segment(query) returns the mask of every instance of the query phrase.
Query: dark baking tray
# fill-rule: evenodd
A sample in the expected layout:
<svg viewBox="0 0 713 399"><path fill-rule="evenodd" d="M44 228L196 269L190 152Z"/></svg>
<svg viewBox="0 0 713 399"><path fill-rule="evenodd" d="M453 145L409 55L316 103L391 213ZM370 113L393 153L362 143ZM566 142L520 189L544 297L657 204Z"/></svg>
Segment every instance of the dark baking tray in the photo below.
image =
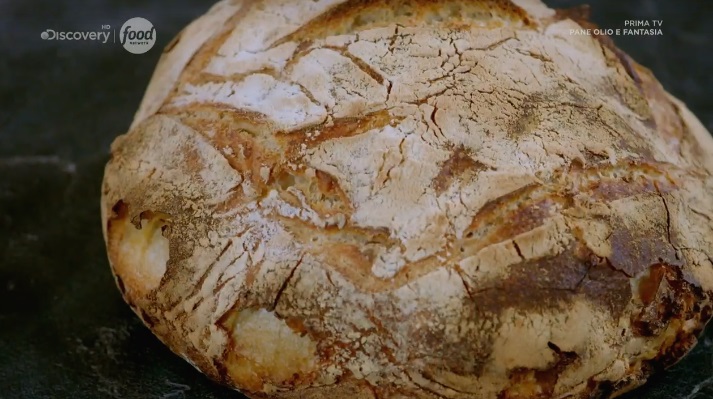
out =
<svg viewBox="0 0 713 399"><path fill-rule="evenodd" d="M0 0L0 399L80 398L240 398L235 392L216 386L162 346L123 304L109 272L99 222L99 187L111 140L127 129L163 46L186 24L210 7L210 1L186 0L160 1L115 0ZM664 36L615 38L616 43L643 64L651 68L669 91L685 100L709 130L713 130L713 9L709 0L591 0L594 21L607 28L621 27L629 19L662 19ZM628 399L694 399L713 398L713 331L709 328L700 345L683 361L645 387L630 394ZM100 45L90 42L45 42L39 35L46 29L99 29L106 23L117 29L126 19L138 16L151 20L157 30L157 46L144 55L131 55L118 45ZM570 7L579 1L549 1L553 6Z"/></svg>

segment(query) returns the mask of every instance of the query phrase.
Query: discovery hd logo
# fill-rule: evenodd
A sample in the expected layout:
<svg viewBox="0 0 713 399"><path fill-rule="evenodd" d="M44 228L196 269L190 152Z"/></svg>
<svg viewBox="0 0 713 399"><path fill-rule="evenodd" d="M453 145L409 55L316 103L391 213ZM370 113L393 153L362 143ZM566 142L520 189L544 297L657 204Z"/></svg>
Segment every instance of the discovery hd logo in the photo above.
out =
<svg viewBox="0 0 713 399"><path fill-rule="evenodd" d="M155 28L151 22L144 18L137 17L130 19L124 23L118 33L108 25L102 25L101 30L97 31L61 31L53 29L48 29L41 33L41 39L48 41L96 41L102 44L119 42L127 51L133 54L142 54L148 52L154 45L156 41L156 32Z"/></svg>
<svg viewBox="0 0 713 399"><path fill-rule="evenodd" d="M52 29L48 29L41 33L41 37L43 40L72 41L99 41L104 44L107 43L110 38L112 31L106 31L57 31Z"/></svg>

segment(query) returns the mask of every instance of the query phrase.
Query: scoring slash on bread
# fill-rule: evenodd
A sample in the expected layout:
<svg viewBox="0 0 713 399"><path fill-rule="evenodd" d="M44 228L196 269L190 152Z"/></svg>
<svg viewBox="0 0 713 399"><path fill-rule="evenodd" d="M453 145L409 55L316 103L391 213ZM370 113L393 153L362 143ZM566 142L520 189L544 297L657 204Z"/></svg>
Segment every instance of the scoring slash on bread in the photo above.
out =
<svg viewBox="0 0 713 399"><path fill-rule="evenodd" d="M259 0L221 2L186 28L165 50L129 132L115 140L104 178L101 208L109 259L122 295L145 324L172 350L214 380L236 388L251 398L356 399L439 398L458 399L611 398L643 384L652 373L673 364L690 350L713 312L713 138L684 104L667 93L648 69L637 64L605 37L570 35L570 30L590 26L580 12L552 10L538 0Z"/></svg>

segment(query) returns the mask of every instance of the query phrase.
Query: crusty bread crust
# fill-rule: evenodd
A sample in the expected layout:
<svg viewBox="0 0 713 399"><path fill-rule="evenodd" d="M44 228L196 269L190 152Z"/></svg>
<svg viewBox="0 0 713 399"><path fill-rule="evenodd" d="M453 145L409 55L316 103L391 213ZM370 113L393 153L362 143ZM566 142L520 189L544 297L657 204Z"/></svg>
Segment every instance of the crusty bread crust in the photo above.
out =
<svg viewBox="0 0 713 399"><path fill-rule="evenodd" d="M651 72L630 59L607 38L570 35L569 31L588 24L581 12L550 10L538 0L261 0L221 2L190 26L166 49L129 132L114 142L102 189L102 221L110 262L122 295L144 322L170 348L212 378L256 398L350 398L362 399L429 398L484 399L614 397L645 382L650 373L674 363L692 348L711 314L713 283L713 138L683 104L666 93Z"/></svg>

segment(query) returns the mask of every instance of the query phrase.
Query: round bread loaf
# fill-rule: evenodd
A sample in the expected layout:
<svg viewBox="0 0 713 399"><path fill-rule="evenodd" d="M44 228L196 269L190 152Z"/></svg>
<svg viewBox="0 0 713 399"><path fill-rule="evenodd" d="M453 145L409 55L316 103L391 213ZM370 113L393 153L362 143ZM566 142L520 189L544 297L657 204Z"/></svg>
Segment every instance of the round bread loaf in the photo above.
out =
<svg viewBox="0 0 713 399"><path fill-rule="evenodd" d="M574 34L573 30L591 27L580 11L552 11L538 0L259 0L220 2L181 33L165 50L129 132L114 141L103 184L102 221L110 262L122 295L145 324L172 350L213 379L238 389L251 398L354 399L438 398L459 399L612 398L645 382L652 373L674 363L691 349L712 313L713 275L713 139L685 105L668 94L650 72L616 48L608 38Z"/></svg>

